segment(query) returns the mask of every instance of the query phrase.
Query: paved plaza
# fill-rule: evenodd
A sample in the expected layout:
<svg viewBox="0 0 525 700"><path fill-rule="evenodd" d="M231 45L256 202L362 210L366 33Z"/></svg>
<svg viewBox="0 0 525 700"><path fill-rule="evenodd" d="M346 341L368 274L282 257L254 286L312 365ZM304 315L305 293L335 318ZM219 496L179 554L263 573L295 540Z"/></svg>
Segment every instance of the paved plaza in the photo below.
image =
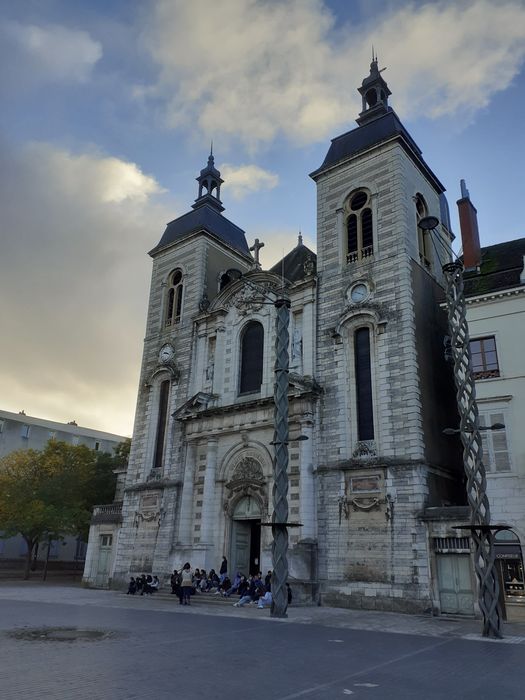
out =
<svg viewBox="0 0 525 700"><path fill-rule="evenodd" d="M7 699L69 700L202 699L328 700L350 696L360 700L409 700L506 698L523 699L525 683L525 624L506 625L504 641L480 640L478 620L460 621L386 613L319 608L291 607L287 620L271 620L268 610L214 605L199 597L189 608L179 606L175 597L130 597L114 591L100 591L50 584L12 582L0 586L0 698Z"/></svg>

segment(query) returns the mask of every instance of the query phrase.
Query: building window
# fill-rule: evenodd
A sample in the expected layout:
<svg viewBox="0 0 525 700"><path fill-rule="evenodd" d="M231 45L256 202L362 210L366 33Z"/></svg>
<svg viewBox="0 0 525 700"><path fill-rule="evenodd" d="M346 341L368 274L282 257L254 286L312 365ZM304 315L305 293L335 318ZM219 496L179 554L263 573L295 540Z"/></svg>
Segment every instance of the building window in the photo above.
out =
<svg viewBox="0 0 525 700"><path fill-rule="evenodd" d="M360 328L355 331L354 336L355 369L356 383L357 423L359 441L365 441L374 440L373 402L372 393L371 361L370 352L370 332L368 328Z"/></svg>
<svg viewBox="0 0 525 700"><path fill-rule="evenodd" d="M85 560L86 556L87 548L87 543L82 540L79 535L76 540L75 560Z"/></svg>
<svg viewBox="0 0 525 700"><path fill-rule="evenodd" d="M74 446L78 446L80 442L80 440L79 436L73 436L72 439L72 445Z"/></svg>
<svg viewBox="0 0 525 700"><path fill-rule="evenodd" d="M500 375L499 367L496 348L495 336L488 337L471 340L469 345L470 349L472 368L475 380L497 377L501 376Z"/></svg>
<svg viewBox="0 0 525 700"><path fill-rule="evenodd" d="M232 278L231 275L226 272L225 272L220 275L219 282L219 291L222 291L226 286L232 282Z"/></svg>
<svg viewBox="0 0 525 700"><path fill-rule="evenodd" d="M4 427L4 420L0 420L0 434L3 433Z"/></svg>
<svg viewBox="0 0 525 700"><path fill-rule="evenodd" d="M169 393L170 384L169 380L165 380L160 384L158 417L156 437L154 456L153 468L162 468L164 459L165 444L167 421L168 415Z"/></svg>
<svg viewBox="0 0 525 700"><path fill-rule="evenodd" d="M370 196L366 191L361 190L350 196L345 208L347 212L346 225L346 258L348 264L363 259L367 258L373 255L373 219L371 207Z"/></svg>
<svg viewBox="0 0 525 700"><path fill-rule="evenodd" d="M99 441L95 441L94 448L95 451L100 451L100 443Z"/></svg>
<svg viewBox="0 0 525 700"><path fill-rule="evenodd" d="M431 267L431 248L432 242L430 237L432 232L421 228L418 223L424 218L428 216L428 208L422 195L418 193L415 198L415 202L417 225L417 233L419 257L421 264L429 270Z"/></svg>
<svg viewBox="0 0 525 700"><path fill-rule="evenodd" d="M23 425L21 428L21 437L24 439L28 439L30 435L30 426L28 425Z"/></svg>
<svg viewBox="0 0 525 700"><path fill-rule="evenodd" d="M183 297L183 278L181 270L177 269L171 273L168 281L167 298L165 321L165 326L171 326L180 323Z"/></svg>
<svg viewBox="0 0 525 700"><path fill-rule="evenodd" d="M108 548L112 546L112 535L110 534L103 534L99 536L100 546L104 548Z"/></svg>
<svg viewBox="0 0 525 700"><path fill-rule="evenodd" d="M56 438L56 431L50 431L49 430L48 435L49 440L55 440Z"/></svg>
<svg viewBox="0 0 525 700"><path fill-rule="evenodd" d="M263 374L264 340L264 331L263 327L260 323L252 321L247 324L244 329L241 336L241 349L240 356L241 358L239 394L259 392L261 387Z"/></svg>
<svg viewBox="0 0 525 700"><path fill-rule="evenodd" d="M483 461L487 469L494 472L505 472L511 470L511 463L507 440L506 427L499 430L481 430L483 453ZM480 427L489 427L496 424L501 424L505 426L505 416L503 412L491 411L482 411L479 416L479 421Z"/></svg>

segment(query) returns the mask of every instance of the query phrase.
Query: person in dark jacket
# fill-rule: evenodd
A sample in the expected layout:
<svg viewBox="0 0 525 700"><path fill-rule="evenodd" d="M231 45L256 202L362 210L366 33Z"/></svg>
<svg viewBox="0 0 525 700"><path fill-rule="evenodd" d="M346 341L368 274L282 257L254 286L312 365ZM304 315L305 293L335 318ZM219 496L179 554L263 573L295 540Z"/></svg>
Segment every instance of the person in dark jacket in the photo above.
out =
<svg viewBox="0 0 525 700"><path fill-rule="evenodd" d="M228 565L227 558L223 556L221 565L219 573L220 582L222 583L227 576L228 569Z"/></svg>

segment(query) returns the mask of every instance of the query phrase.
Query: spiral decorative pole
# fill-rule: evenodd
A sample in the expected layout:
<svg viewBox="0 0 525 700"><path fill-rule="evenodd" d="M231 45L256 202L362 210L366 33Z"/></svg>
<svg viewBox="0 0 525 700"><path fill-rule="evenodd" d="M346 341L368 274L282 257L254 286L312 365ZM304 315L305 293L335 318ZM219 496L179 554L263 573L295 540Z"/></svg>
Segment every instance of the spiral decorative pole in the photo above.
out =
<svg viewBox="0 0 525 700"><path fill-rule="evenodd" d="M274 472L272 530L273 539L272 548L272 594L271 617L287 617L288 598L286 585L288 577L288 563L287 559L288 547L288 448L289 437L288 416L289 327L290 300L281 296L273 302L276 309L275 372L274 395Z"/></svg>
<svg viewBox="0 0 525 700"><path fill-rule="evenodd" d="M471 523L470 528L475 546L474 561L475 570L479 585L479 604L483 617L483 637L501 638L501 612L499 604L499 584L495 566L495 555L494 538L490 523L490 507L486 492L486 474L482 458L483 454L478 412L475 394L475 385L471 367L468 326L466 316L466 305L463 284L463 265L459 261L446 264L442 267L446 282L446 301L450 333L457 401L460 418L460 435L463 447L463 461L467 482L467 496L471 511Z"/></svg>

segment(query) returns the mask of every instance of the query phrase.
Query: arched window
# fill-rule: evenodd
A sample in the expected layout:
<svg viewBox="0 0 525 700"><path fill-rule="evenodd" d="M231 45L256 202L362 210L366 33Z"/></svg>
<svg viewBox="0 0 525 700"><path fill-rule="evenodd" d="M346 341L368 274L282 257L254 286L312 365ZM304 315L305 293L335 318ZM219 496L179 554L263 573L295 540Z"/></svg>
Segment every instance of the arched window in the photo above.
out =
<svg viewBox="0 0 525 700"><path fill-rule="evenodd" d="M226 272L225 272L220 275L219 282L219 291L221 291L232 281L232 277Z"/></svg>
<svg viewBox="0 0 525 700"><path fill-rule="evenodd" d="M374 439L373 399L371 367L370 342L370 331L368 327L357 328L354 334L354 352L356 387L357 423L358 441L369 441Z"/></svg>
<svg viewBox="0 0 525 700"><path fill-rule="evenodd" d="M171 273L168 281L167 298L165 321L165 326L171 326L180 322L183 296L183 278L181 270L177 269Z"/></svg>
<svg viewBox="0 0 525 700"><path fill-rule="evenodd" d="M160 469L163 467L165 448L167 423L168 417L169 396L170 390L170 382L166 380L160 384L158 403L158 415L154 455L153 468Z"/></svg>
<svg viewBox="0 0 525 700"><path fill-rule="evenodd" d="M369 257L373 255L373 219L370 199L370 195L365 190L361 190L351 195L348 200L345 208L347 212L346 225L346 258L348 264Z"/></svg>
<svg viewBox="0 0 525 700"><path fill-rule="evenodd" d="M418 226L417 229L418 247L420 262L429 270L431 266L431 241L430 239L431 231L425 230L419 227L419 221L427 216L428 216L428 208L422 195L418 193L415 198L416 218Z"/></svg>
<svg viewBox="0 0 525 700"><path fill-rule="evenodd" d="M245 327L241 335L240 358L240 383L239 394L259 392L261 387L263 374L264 340L264 330L262 324L251 320Z"/></svg>

